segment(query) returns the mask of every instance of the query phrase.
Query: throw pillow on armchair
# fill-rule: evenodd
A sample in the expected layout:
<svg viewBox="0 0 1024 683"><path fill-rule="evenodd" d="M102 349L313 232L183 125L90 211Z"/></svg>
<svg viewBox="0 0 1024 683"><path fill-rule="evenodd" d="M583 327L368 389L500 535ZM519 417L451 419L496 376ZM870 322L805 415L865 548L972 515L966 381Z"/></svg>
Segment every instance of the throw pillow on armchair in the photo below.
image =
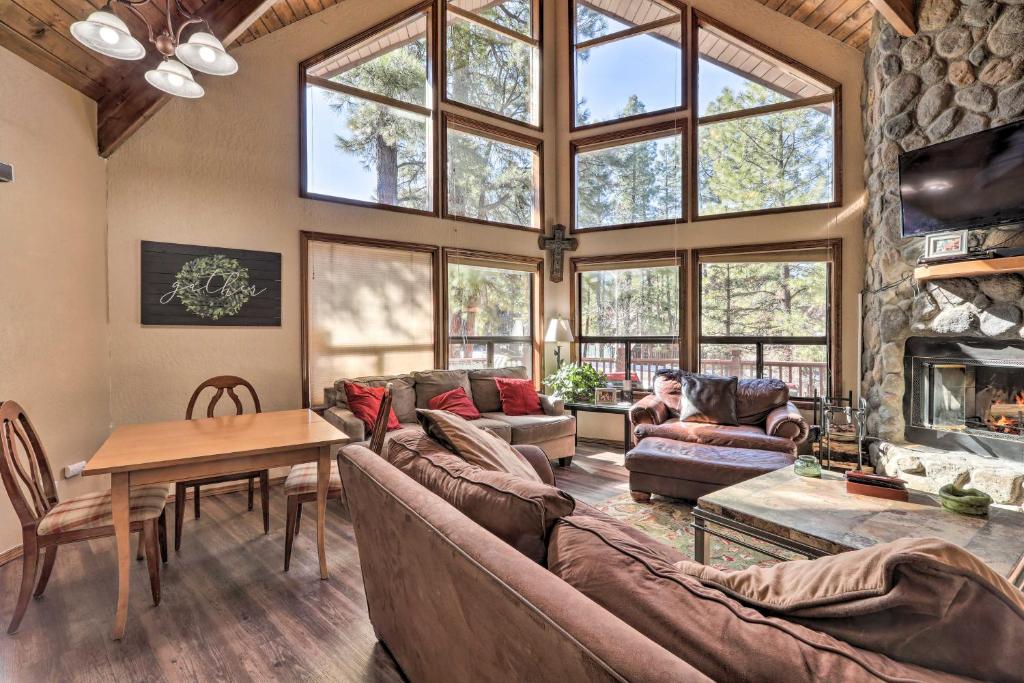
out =
<svg viewBox="0 0 1024 683"><path fill-rule="evenodd" d="M736 398L737 378L685 373L680 378L679 420L686 422L698 422L725 425L738 425L736 410Z"/></svg>

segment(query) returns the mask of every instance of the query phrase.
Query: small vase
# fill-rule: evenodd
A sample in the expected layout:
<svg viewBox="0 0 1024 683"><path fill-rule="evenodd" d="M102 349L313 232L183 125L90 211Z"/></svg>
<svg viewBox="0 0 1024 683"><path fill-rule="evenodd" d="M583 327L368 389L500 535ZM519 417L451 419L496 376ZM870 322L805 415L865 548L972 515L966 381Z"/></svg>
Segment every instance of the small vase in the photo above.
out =
<svg viewBox="0 0 1024 683"><path fill-rule="evenodd" d="M794 464L794 468L797 475L812 478L820 478L822 474L821 466L819 460L812 455L799 455Z"/></svg>

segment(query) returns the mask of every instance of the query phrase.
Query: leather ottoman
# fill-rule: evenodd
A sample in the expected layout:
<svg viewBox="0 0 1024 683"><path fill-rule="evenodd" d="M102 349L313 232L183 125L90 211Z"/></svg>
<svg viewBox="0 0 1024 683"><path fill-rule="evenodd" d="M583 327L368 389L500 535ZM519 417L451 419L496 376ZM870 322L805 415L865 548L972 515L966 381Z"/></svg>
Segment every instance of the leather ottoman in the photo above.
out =
<svg viewBox="0 0 1024 683"><path fill-rule="evenodd" d="M694 500L706 494L793 464L795 457L787 453L765 450L700 444L659 437L647 437L625 455L625 467L629 471L630 493L635 501L648 502L654 493L674 498Z"/></svg>

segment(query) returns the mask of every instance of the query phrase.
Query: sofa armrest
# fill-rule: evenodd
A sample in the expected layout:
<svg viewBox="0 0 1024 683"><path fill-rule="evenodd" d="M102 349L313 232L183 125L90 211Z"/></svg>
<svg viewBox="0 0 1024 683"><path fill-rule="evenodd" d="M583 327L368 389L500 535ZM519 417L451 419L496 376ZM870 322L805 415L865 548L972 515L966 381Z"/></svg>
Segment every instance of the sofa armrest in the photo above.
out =
<svg viewBox="0 0 1024 683"><path fill-rule="evenodd" d="M543 450L538 446L522 444L513 447L533 468L540 477L543 483L553 486L555 485L555 479L554 474L547 457Z"/></svg>
<svg viewBox="0 0 1024 683"><path fill-rule="evenodd" d="M564 403L563 399L543 394L538 394L544 413L549 416L561 416L564 412Z"/></svg>
<svg viewBox="0 0 1024 683"><path fill-rule="evenodd" d="M801 443L807 438L809 431L809 426L800 412L792 402L787 402L787 404L773 410L766 419L765 429L768 435L790 439L797 444Z"/></svg>
<svg viewBox="0 0 1024 683"><path fill-rule="evenodd" d="M351 410L341 408L334 406L325 410L323 416L325 420L343 432L351 439L351 443L359 443L367 440L365 424L358 418L354 414Z"/></svg>
<svg viewBox="0 0 1024 683"><path fill-rule="evenodd" d="M668 406L653 393L641 399L632 405L629 410L629 419L634 428L638 425L644 424L659 425L666 421L670 417Z"/></svg>

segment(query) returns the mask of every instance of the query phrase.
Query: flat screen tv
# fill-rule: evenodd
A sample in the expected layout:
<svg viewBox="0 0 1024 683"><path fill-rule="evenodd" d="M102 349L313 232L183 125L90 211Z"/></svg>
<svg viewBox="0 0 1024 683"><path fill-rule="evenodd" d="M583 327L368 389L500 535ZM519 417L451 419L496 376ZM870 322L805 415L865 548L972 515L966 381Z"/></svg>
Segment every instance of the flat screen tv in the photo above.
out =
<svg viewBox="0 0 1024 683"><path fill-rule="evenodd" d="M902 210L902 235L907 237L936 232L989 227L1014 223L1024 223L1024 120L905 153L900 156L899 163Z"/></svg>

